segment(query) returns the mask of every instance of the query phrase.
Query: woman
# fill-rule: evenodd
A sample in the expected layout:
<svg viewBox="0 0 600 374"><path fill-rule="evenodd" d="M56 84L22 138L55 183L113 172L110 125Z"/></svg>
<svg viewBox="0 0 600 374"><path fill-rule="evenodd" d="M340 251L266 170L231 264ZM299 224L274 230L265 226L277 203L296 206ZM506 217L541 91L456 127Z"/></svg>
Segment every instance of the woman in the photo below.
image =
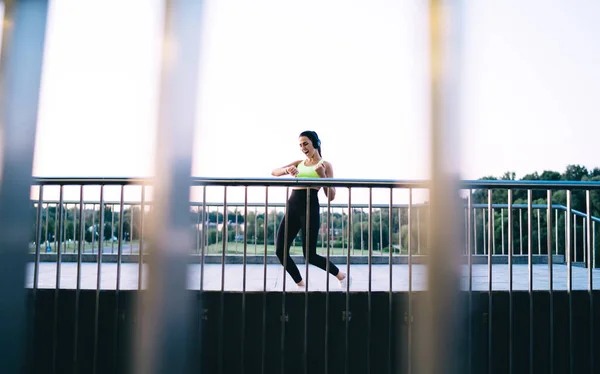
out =
<svg viewBox="0 0 600 374"><path fill-rule="evenodd" d="M298 232L302 229L302 246L305 259L307 255L305 239L306 235L307 223L306 210L307 198L310 199L308 230L309 228L308 262L324 270L327 270L327 258L318 255L316 251L317 241L320 225L320 214L318 196L319 187L298 187L293 189L287 205L287 242L284 246L286 235L286 219L282 221L277 234L276 253L281 263L284 264L284 247L286 256L285 262L287 271L299 287L306 287L299 270L289 254L290 247ZM332 164L322 159L321 152L321 144L316 131L303 131L299 137L299 145L306 158L305 160L298 160L272 171L273 176L290 175L297 178L333 178ZM340 271L333 263L329 262L329 272L337 278L341 288L346 289L346 274ZM335 198L335 187L330 187L323 190L330 201ZM306 196L310 190L310 197Z"/></svg>

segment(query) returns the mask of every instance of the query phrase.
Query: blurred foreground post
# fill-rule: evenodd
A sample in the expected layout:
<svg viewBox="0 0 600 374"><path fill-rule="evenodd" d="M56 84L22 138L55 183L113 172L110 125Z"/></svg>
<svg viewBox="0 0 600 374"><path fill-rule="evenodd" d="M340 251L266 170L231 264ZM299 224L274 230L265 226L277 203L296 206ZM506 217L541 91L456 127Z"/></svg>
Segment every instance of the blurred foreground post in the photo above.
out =
<svg viewBox="0 0 600 374"><path fill-rule="evenodd" d="M2 15L2 36L0 58L0 371L4 374L21 373L25 363L24 356L27 311L26 306L25 271L32 220L30 213L30 195L41 76L48 6L48 0L6 0L4 4L0 3L0 15Z"/></svg>
<svg viewBox="0 0 600 374"><path fill-rule="evenodd" d="M190 293L187 289L187 258L193 245L189 222L190 186L198 84L200 47L203 1L166 0L164 12L164 33L160 87L159 119L157 133L155 178L153 186L154 206L150 227L150 247L148 251L148 277L147 290L142 292L141 301L138 307L139 333L135 341L136 357L135 369L137 373L182 373L188 371L189 338L192 332L190 326Z"/></svg>
<svg viewBox="0 0 600 374"><path fill-rule="evenodd" d="M461 314L460 285L460 267L461 251L465 248L461 236L464 217L460 206L458 140L459 123L457 119L458 105L458 65L460 53L456 30L458 24L456 2L437 0L429 0L430 53L431 157L431 221L430 228L431 246L428 258L428 289L419 305L420 311L416 314L419 334L416 338L417 342L417 373L432 374L453 373L465 373L464 362L465 351L461 349L466 336L466 331Z"/></svg>

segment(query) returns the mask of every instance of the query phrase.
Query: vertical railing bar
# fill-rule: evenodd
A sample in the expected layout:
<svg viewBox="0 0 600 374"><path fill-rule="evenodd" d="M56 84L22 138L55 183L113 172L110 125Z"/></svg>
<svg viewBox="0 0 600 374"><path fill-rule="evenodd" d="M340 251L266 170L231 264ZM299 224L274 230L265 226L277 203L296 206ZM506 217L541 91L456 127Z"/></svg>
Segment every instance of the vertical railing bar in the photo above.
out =
<svg viewBox="0 0 600 374"><path fill-rule="evenodd" d="M325 249L324 236L323 232L320 232L321 240L321 253L319 254L323 254ZM319 208L319 216L323 215L322 214L322 210L320 206ZM319 231L321 231L320 229Z"/></svg>
<svg viewBox="0 0 600 374"><path fill-rule="evenodd" d="M420 254L421 254L421 247L420 228L420 208L416 208L416 217L417 223L416 221L417 227L417 253Z"/></svg>
<svg viewBox="0 0 600 374"><path fill-rule="evenodd" d="M254 214L254 227L255 231L254 232L254 254L256 257L257 253L257 240L258 228L257 213L258 211L256 206L255 205Z"/></svg>
<svg viewBox="0 0 600 374"><path fill-rule="evenodd" d="M266 319L267 297L267 261L268 239L268 186L265 186L265 203L264 207L265 211L263 223L263 230L264 228L263 237L264 246L263 261L263 294L262 317L262 334L261 367L261 374L265 374L266 366Z"/></svg>
<svg viewBox="0 0 600 374"><path fill-rule="evenodd" d="M566 258L567 248L567 240L568 224L569 218L568 220L567 215L569 214L566 210L564 213L564 223L565 221L564 228L564 253Z"/></svg>
<svg viewBox="0 0 600 374"><path fill-rule="evenodd" d="M306 250L305 257L305 272L306 284L304 289L305 295L304 322L304 340L303 345L304 373L308 374L308 364L309 360L308 353L308 308L309 272L309 265L310 261L309 259L311 243L310 236L311 196L312 188L306 188L306 210L305 225L306 229L305 236L305 246ZM318 207L317 211L312 213L320 214ZM327 278L329 275L327 272Z"/></svg>
<svg viewBox="0 0 600 374"><path fill-rule="evenodd" d="M472 287L473 283L472 270L472 239L471 232L473 223L472 220L472 189L469 189L467 197L466 222L467 231L466 240L467 251L468 273L468 318L468 322L467 329L468 327L467 366L467 373L471 374L473 370L472 356L472 348L473 344L472 331L473 296Z"/></svg>
<svg viewBox="0 0 600 374"><path fill-rule="evenodd" d="M495 232L495 211L493 207L492 208L491 220L492 222L491 226L492 236L492 254L495 254L496 252Z"/></svg>
<svg viewBox="0 0 600 374"><path fill-rule="evenodd" d="M129 255L133 254L133 242L134 222L134 205L133 203L129 205L130 213L130 218L129 247Z"/></svg>
<svg viewBox="0 0 600 374"><path fill-rule="evenodd" d="M324 346L324 373L327 374L329 373L328 367L329 369L329 346L329 328L330 300L329 296L330 288L330 249L330 242L331 234L334 230L330 230L330 225L332 225L333 221L331 218L331 201L328 196L327 201L327 213L326 236L327 240L326 251L326 281L325 304L325 323Z"/></svg>
<svg viewBox="0 0 600 374"><path fill-rule="evenodd" d="M40 185L39 188L35 227L36 231L34 261L33 281L32 290L31 317L29 318L28 345L28 357L33 357L34 347L35 328L36 314L37 294L39 279L40 246L42 234L42 221L41 221L43 206L43 191L44 185ZM31 362L30 358L26 359Z"/></svg>
<svg viewBox="0 0 600 374"><path fill-rule="evenodd" d="M595 268L596 266L596 236L595 221L593 221L592 224L592 249L593 247L592 254L592 268Z"/></svg>
<svg viewBox="0 0 600 374"><path fill-rule="evenodd" d="M235 228L234 245L234 249L236 256L238 253L238 249L237 238L239 230L238 229L238 214L237 205L234 210L235 220Z"/></svg>
<svg viewBox="0 0 600 374"><path fill-rule="evenodd" d="M142 184L141 189L141 208L140 223L141 229L140 234L138 256L138 290L141 290L143 285L143 272L144 256L144 252L145 216L146 215L145 208L145 196L146 186Z"/></svg>
<svg viewBox="0 0 600 374"><path fill-rule="evenodd" d="M573 254L574 262L577 262L577 217L574 213L573 216L573 236L574 234L573 241Z"/></svg>
<svg viewBox="0 0 600 374"><path fill-rule="evenodd" d="M202 231L201 233L202 221L200 206L198 206L200 205L196 206L197 210L196 212L197 216L196 229L195 231L196 235L196 253L200 254L201 243L201 239Z"/></svg>
<svg viewBox="0 0 600 374"><path fill-rule="evenodd" d="M123 226L121 225L120 234L118 239L117 254L117 265L116 284L117 298L117 302L118 303L118 291L120 290L121 272L121 264L123 248L122 247L122 238ZM120 194L120 208L123 212L124 197L124 193L125 185L121 185ZM131 228L130 231L133 232L133 225L130 225ZM100 241L102 241L103 235L100 236ZM130 208L133 213L133 206ZM100 229L103 231L103 228ZM117 308L118 308L118 304L117 304Z"/></svg>
<svg viewBox="0 0 600 374"><path fill-rule="evenodd" d="M205 260L206 242L208 235L206 225L207 217L206 204L206 192L207 186L203 186L202 191L202 222L201 226L202 230L201 241L201 250L200 273L200 284L199 289L201 292L205 289L203 288L204 282L204 268Z"/></svg>
<svg viewBox="0 0 600 374"><path fill-rule="evenodd" d="M488 321L489 325L488 330L488 343L489 345L488 350L489 370L491 373L492 351L492 282L492 257L495 253L496 243L495 238L495 230L496 232L494 209L492 205L492 191L488 189L488 230L494 233L493 235L488 235L488 240L487 244L488 250L488 275L489 295L488 314L489 318Z"/></svg>
<svg viewBox="0 0 600 374"><path fill-rule="evenodd" d="M509 248L508 262L509 274L508 272L509 282L509 347L509 373L513 373L513 364L514 358L513 347L514 349L513 339L514 335L513 330L514 325L513 308L513 257L514 251L513 228L513 210L512 206L513 200L513 190L508 188L508 250Z"/></svg>
<svg viewBox="0 0 600 374"><path fill-rule="evenodd" d="M280 366L281 374L285 374L285 325L287 317L286 312L286 281L287 263L288 251L292 249L288 247L288 238L289 216L289 187L286 187L286 205L284 213L284 220L285 222L283 227L284 231L283 256L282 285L282 304L281 325L280 348L280 358L281 356ZM277 220L277 211L275 207L274 222ZM276 246L276 240L274 242Z"/></svg>
<svg viewBox="0 0 600 374"><path fill-rule="evenodd" d="M217 206L215 206L216 220L216 227L215 225L216 231L216 236L215 249L215 253L218 253L219 243L219 227L218 229L219 221L219 207Z"/></svg>
<svg viewBox="0 0 600 374"><path fill-rule="evenodd" d="M111 254L114 254L114 239L113 241L114 235L114 218L115 214L114 209L114 204L111 204L111 239L110 237L111 243Z"/></svg>
<svg viewBox="0 0 600 374"><path fill-rule="evenodd" d="M96 203L92 204L92 241L91 250L92 254L93 254L95 247L95 223L96 207ZM55 226L55 231L56 229L56 224ZM55 233L56 234L56 230ZM56 239L56 235L55 236Z"/></svg>
<svg viewBox="0 0 600 374"><path fill-rule="evenodd" d="M206 241L205 237L208 236L206 232L206 188L205 184L202 188L202 201L201 212L198 214L201 215L201 219L200 228L201 232L199 240L200 242L200 255L199 288L199 296L202 301L203 293L204 268ZM198 336L202 336L203 328L203 321L207 318L208 310L201 305L199 312ZM198 344L198 356L202 358L203 349L202 344ZM200 205L199 208L200 211Z"/></svg>
<svg viewBox="0 0 600 374"><path fill-rule="evenodd" d="M40 252L40 245L42 234L42 228L41 219L43 207L43 193L44 185L39 185L38 209L36 219L36 236L35 259L34 265L33 284L33 305L35 306L36 297L39 281L39 274ZM33 310L34 314L36 309L34 306Z"/></svg>
<svg viewBox="0 0 600 374"><path fill-rule="evenodd" d="M408 259L408 307L407 332L407 363L408 373L412 373L413 369L413 362L412 358L413 354L413 341L412 337L413 333L412 325L413 317L412 313L413 309L413 274L412 251L412 217L413 213L412 200L413 192L412 188L409 188L408 193L408 205L407 220L408 230L407 237Z"/></svg>
<svg viewBox="0 0 600 374"><path fill-rule="evenodd" d="M519 241L520 245L520 255L523 255L523 239L522 220L522 209L520 208L518 209L519 213L519 231L520 237Z"/></svg>
<svg viewBox="0 0 600 374"><path fill-rule="evenodd" d="M591 233L592 225L591 218L592 214L591 197L591 191L586 189L586 217L587 227L586 238L588 249L587 255L588 277L588 285L589 307L590 316L589 321L589 330L590 334L589 338L590 368L590 373L594 373L594 335L594 311L593 288L593 272L592 253L594 249L592 246L592 237Z"/></svg>
<svg viewBox="0 0 600 374"><path fill-rule="evenodd" d="M555 213L555 250L555 254L557 255L559 254L558 245L558 211L556 208Z"/></svg>
<svg viewBox="0 0 600 374"><path fill-rule="evenodd" d="M540 223L541 219L540 217L541 213L541 210L539 209L536 210L537 214L537 218L538 232L538 255L541 255L541 227Z"/></svg>
<svg viewBox="0 0 600 374"><path fill-rule="evenodd" d="M276 243L277 223L277 215L278 217L277 210L277 206L275 206L274 208L274 212L273 229L273 240L274 244ZM290 249L291 251L291 248Z"/></svg>
<svg viewBox="0 0 600 374"><path fill-rule="evenodd" d="M491 374L493 373L493 342L492 335L493 311L493 307L492 303L493 299L493 278L492 255L492 251L488 251L488 293L489 291L488 300L488 373ZM488 207L492 207L492 190L488 188ZM504 220L503 219L503 209L501 209L501 225L503 229ZM504 235L502 230L502 250L504 255Z"/></svg>
<svg viewBox="0 0 600 374"><path fill-rule="evenodd" d="M49 219L49 210L50 204L47 203L46 205L45 216L45 231L44 246L50 246L48 229ZM84 244L84 251L85 249L85 242Z"/></svg>
<svg viewBox="0 0 600 374"><path fill-rule="evenodd" d="M346 282L346 293L344 321L345 334L344 339L345 339L344 346L344 373L347 374L350 372L349 363L349 337L350 303L350 297L349 286L350 282ZM352 231L352 206L351 204L352 188L348 187L348 234L348 248L346 261L347 267L347 279L350 279L351 274L350 257L351 253L350 248L351 239L352 241L352 248L354 252L354 247Z"/></svg>
<svg viewBox="0 0 600 374"><path fill-rule="evenodd" d="M73 204L73 249L72 253L75 254L77 249L76 238L77 214L77 204Z"/></svg>
<svg viewBox="0 0 600 374"><path fill-rule="evenodd" d="M531 220L532 216L532 191L530 188L527 192L527 222L528 226L527 231L527 241L528 269L528 285L529 307L529 373L534 374L534 364L533 360L534 354L534 341L533 337L534 331L534 317L533 294L533 270L532 263L533 255L532 240L531 236L532 230ZM523 210L519 209L520 214ZM520 215L521 220L521 214Z"/></svg>
<svg viewBox="0 0 600 374"><path fill-rule="evenodd" d="M119 335L119 302L121 279L122 246L121 238L119 238L117 253L117 271L116 278L115 297L114 320L113 354L114 369L118 368L118 353L120 349L118 337ZM124 200L124 193L125 185L121 185L120 192L120 197L121 211ZM101 231L100 238L100 242L103 242L104 227L102 226L100 230ZM131 236L133 232L133 218L130 226ZM133 215L133 206L131 206L131 211ZM140 278L138 274L138 282ZM111 235L111 242L112 240L112 233Z"/></svg>
<svg viewBox="0 0 600 374"><path fill-rule="evenodd" d="M465 229L464 235L466 239L469 235L468 219L469 215L469 207L467 206L468 207L464 209L464 220L465 224L464 231ZM468 249L468 243L465 243L465 250L464 254L467 255Z"/></svg>
<svg viewBox="0 0 600 374"><path fill-rule="evenodd" d="M401 213L402 209L400 206L398 209L398 222L399 240L399 255L402 255L402 217Z"/></svg>
<svg viewBox="0 0 600 374"><path fill-rule="evenodd" d="M221 268L221 274L220 305L219 331L218 344L218 357L219 361L218 366L220 374L224 373L224 318L225 314L224 309L225 285L225 270L227 246L228 230L228 217L227 194L227 185L222 188L224 192L223 205L223 218L222 241Z"/></svg>
<svg viewBox="0 0 600 374"><path fill-rule="evenodd" d="M582 217L582 249L583 249L582 253L583 257L582 261L585 263L587 261L586 250L587 250L586 245L586 221L585 217ZM589 266L589 263L586 265Z"/></svg>
<svg viewBox="0 0 600 374"><path fill-rule="evenodd" d="M373 222L372 217L373 213L372 200L372 188L369 186L369 204L368 209L369 213L368 218L368 280L367 307L367 373L371 373L371 350L372 328L372 265L373 239Z"/></svg>
<svg viewBox="0 0 600 374"><path fill-rule="evenodd" d="M473 208L474 226L473 224L474 236L474 244L475 254L478 254L478 249L477 230L477 217L476 208ZM482 252L484 255L486 251L485 248L485 243L483 243L483 248Z"/></svg>
<svg viewBox="0 0 600 374"><path fill-rule="evenodd" d="M67 238L66 229L68 218L68 203L65 203L65 205L62 211L61 218L62 221L64 222L62 227L61 238L64 242L64 245L63 252L66 253L68 249L68 245Z"/></svg>
<svg viewBox="0 0 600 374"><path fill-rule="evenodd" d="M389 252L388 250L389 262L389 281L388 304L388 358L387 356L388 364L387 369L388 374L392 374L392 340L393 310L392 306L393 298L392 288L393 268L393 198L393 188L390 188L389 216L388 219L389 222L388 227L388 244Z"/></svg>
<svg viewBox="0 0 600 374"><path fill-rule="evenodd" d="M488 225L486 225L486 219L485 208L482 208L482 237L484 245L484 251L487 246L486 247L487 240L486 240L489 235L489 233L488 232L486 236L486 230L488 230ZM488 221L490 221L489 218L489 211L492 210L488 208ZM490 249L488 248L487 250L489 251Z"/></svg>
<svg viewBox="0 0 600 374"><path fill-rule="evenodd" d="M361 206L360 211L360 222L361 240L361 257L363 254L364 240L363 231L364 233L363 226L363 210Z"/></svg>
<svg viewBox="0 0 600 374"><path fill-rule="evenodd" d="M553 294L553 263L552 258L551 251L548 251L548 281L549 303L549 357L549 361L550 374L554 373L554 327ZM548 189L547 192L547 211L550 212L552 207L552 190ZM547 238L549 249L551 246L551 236L547 234ZM549 219L547 223L547 229L551 228L551 220Z"/></svg>
<svg viewBox="0 0 600 374"><path fill-rule="evenodd" d="M379 245L380 255L384 256L383 255L383 230L382 213L382 209L380 206L379 211L379 218L380 236L380 240Z"/></svg>
<svg viewBox="0 0 600 374"><path fill-rule="evenodd" d="M55 374L57 371L57 356L56 358L58 347L58 309L59 293L61 286L61 260L62 254L63 210L64 186L60 184L59 191L59 203L57 204L57 208L55 212L55 217L58 217L58 224L55 223L55 231L58 225L58 236L57 238L55 234L56 254L56 286L54 294L54 304L53 327L53 339L52 362L52 369Z"/></svg>
<svg viewBox="0 0 600 374"><path fill-rule="evenodd" d="M243 271L242 302L241 341L241 373L244 374L245 372L245 356L246 320L246 303L247 271L247 229L248 207L248 186L244 186L244 207L243 240ZM237 219L237 209L236 211L236 221ZM236 229L237 231L237 224Z"/></svg>
<svg viewBox="0 0 600 374"><path fill-rule="evenodd" d="M504 210L505 209L501 208L501 232L502 238L501 242L502 250L502 255L505 255L505 244L504 225Z"/></svg>
<svg viewBox="0 0 600 374"><path fill-rule="evenodd" d="M102 253L102 241L100 237L99 239L97 261L97 280L95 304L94 325L94 338L93 361L93 370L92 368L94 374L97 372L98 356L98 352L99 346L98 342L99 326L99 308L101 284L101 275ZM100 185L100 190L99 219L99 227L103 227L104 223L104 185ZM91 237L95 237L95 232L93 232Z"/></svg>
<svg viewBox="0 0 600 374"><path fill-rule="evenodd" d="M567 286L569 313L569 323L568 321L569 329L569 373L573 374L573 342L572 303L572 255L571 250L573 244L571 240L571 222L570 222L572 215L572 190L567 190L567 213L568 217L567 246L566 250L567 260Z"/></svg>
<svg viewBox="0 0 600 374"><path fill-rule="evenodd" d="M76 283L75 304L74 327L74 339L73 362L73 373L75 374L79 372L77 367L78 355L79 315L79 305L81 286L81 268L83 247L83 243L85 239L84 222L85 224L84 197L84 186L83 183L80 187L79 216L79 238L77 248L77 260Z"/></svg>
<svg viewBox="0 0 600 374"><path fill-rule="evenodd" d="M344 226L344 210L345 209L341 208L341 254L344 255L345 253L345 244L344 240L345 238L344 231L345 233Z"/></svg>

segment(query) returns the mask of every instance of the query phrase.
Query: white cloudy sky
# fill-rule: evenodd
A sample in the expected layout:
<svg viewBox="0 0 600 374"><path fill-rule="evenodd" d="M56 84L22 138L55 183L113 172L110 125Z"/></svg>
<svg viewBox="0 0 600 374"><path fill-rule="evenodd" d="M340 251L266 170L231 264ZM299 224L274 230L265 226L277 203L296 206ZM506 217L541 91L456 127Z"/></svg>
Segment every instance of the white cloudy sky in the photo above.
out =
<svg viewBox="0 0 600 374"><path fill-rule="evenodd" d="M428 177L427 10L422 0L390 0L352 1L207 0L205 15L193 176L246 177L269 177L271 169L301 157L297 147L297 135L308 128L318 132L323 142L323 156L333 163L337 178L419 179ZM600 50L599 33L600 1L589 0L573 2L532 0L479 1L463 2L463 36L459 134L462 178L472 179L514 170L518 176L548 169L560 171L573 162L592 168L600 165L595 143L600 137ZM161 0L52 0L50 9L34 167L35 176L150 176L153 172L161 29Z"/></svg>

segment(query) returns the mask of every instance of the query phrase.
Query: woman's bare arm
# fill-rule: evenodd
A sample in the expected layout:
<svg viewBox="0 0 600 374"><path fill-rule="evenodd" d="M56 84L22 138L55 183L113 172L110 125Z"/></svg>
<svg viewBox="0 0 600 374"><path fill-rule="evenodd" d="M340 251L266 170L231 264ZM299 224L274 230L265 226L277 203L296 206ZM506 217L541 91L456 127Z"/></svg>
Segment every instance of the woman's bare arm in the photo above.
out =
<svg viewBox="0 0 600 374"><path fill-rule="evenodd" d="M288 164L282 167L273 169L271 175L277 177L285 175L289 175L287 174L294 176L298 173L296 166L302 161L298 160Z"/></svg>

